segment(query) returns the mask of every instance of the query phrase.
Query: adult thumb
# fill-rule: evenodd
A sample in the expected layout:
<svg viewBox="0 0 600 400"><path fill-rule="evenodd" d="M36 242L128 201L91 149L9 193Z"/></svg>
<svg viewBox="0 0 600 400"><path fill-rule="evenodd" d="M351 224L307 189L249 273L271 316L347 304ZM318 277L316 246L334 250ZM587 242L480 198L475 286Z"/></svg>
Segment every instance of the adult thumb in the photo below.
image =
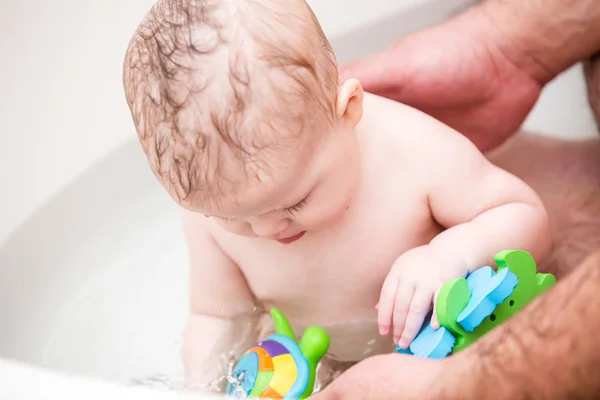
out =
<svg viewBox="0 0 600 400"><path fill-rule="evenodd" d="M322 391L314 394L307 399L309 400L341 400L345 398L343 393L338 392L335 388L335 386L329 386L325 388Z"/></svg>
<svg viewBox="0 0 600 400"><path fill-rule="evenodd" d="M339 69L339 79L340 83L352 78L357 79L361 84L365 91L375 94L382 94L389 91L392 88L397 88L402 86L402 70L393 48L382 52L373 54L361 59L356 60L343 65Z"/></svg>

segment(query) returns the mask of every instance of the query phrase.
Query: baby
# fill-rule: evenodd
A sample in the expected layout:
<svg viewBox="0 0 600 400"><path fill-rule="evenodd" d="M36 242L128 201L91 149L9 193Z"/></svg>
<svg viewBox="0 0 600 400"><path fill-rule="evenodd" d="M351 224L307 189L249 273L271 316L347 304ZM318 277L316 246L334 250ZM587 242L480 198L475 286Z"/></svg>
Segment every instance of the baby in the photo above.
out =
<svg viewBox="0 0 600 400"><path fill-rule="evenodd" d="M235 336L240 316L251 315L256 306L281 308L299 334L305 325L321 325L331 333L331 352L340 361L356 362L369 355L393 351L395 343L406 349L419 331L439 289L448 279L463 277L478 267L493 264L493 254L504 249L524 249L540 262L550 249L548 217L537 195L524 182L491 164L464 136L415 109L363 92L358 80L338 83L336 58L314 14L304 0L159 0L139 27L130 44L124 64L125 93L144 152L157 179L182 208L191 261L191 314L185 335L184 358L189 378L196 382L209 379L203 366L215 364L215 345ZM261 335L255 333L236 345L243 350Z"/></svg>

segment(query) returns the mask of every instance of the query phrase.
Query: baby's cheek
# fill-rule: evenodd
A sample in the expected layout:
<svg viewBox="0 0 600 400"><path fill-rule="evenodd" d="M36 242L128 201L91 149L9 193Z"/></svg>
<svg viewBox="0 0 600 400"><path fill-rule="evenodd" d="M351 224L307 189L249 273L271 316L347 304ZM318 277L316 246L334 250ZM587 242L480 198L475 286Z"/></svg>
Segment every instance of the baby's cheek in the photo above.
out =
<svg viewBox="0 0 600 400"><path fill-rule="evenodd" d="M311 226L313 230L318 229L324 229L335 225L341 221L347 214L352 205L353 199L355 198L357 182L357 177L351 174L339 174L327 182L324 186L324 190L316 194L311 200L310 209L306 208L306 220L303 225Z"/></svg>
<svg viewBox="0 0 600 400"><path fill-rule="evenodd" d="M331 198L329 201L316 204L309 213L307 213L305 221L303 224L309 229L317 230L320 229L325 229L334 225L340 221L346 214L348 212L350 201L344 198Z"/></svg>

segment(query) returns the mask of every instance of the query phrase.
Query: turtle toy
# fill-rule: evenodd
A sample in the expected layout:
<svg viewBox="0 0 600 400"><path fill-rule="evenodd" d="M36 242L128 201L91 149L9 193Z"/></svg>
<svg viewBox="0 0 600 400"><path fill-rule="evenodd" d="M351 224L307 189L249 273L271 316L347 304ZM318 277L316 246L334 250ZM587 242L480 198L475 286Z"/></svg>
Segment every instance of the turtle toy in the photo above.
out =
<svg viewBox="0 0 600 400"><path fill-rule="evenodd" d="M311 395L314 389L316 370L318 364L329 348L330 341L329 336L325 330L316 326L311 326L306 329L299 342L297 342L293 331L287 319L279 309L273 308L271 312L276 332L250 348L237 362L233 369L231 378L226 389L226 396L236 399L253 398L280 399L305 399Z"/></svg>

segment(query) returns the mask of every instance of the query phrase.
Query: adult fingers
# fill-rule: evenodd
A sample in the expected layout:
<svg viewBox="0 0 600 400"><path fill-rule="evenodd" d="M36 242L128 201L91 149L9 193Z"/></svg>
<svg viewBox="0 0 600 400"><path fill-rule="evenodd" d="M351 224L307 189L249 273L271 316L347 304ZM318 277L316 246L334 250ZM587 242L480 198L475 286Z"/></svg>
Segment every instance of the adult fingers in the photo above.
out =
<svg viewBox="0 0 600 400"><path fill-rule="evenodd" d="M404 76L401 64L403 60L398 53L398 49L390 49L383 52L373 54L346 64L341 66L339 70L339 79L340 83L352 78L358 79L364 90L369 93L378 94L389 93L390 88L402 87Z"/></svg>

